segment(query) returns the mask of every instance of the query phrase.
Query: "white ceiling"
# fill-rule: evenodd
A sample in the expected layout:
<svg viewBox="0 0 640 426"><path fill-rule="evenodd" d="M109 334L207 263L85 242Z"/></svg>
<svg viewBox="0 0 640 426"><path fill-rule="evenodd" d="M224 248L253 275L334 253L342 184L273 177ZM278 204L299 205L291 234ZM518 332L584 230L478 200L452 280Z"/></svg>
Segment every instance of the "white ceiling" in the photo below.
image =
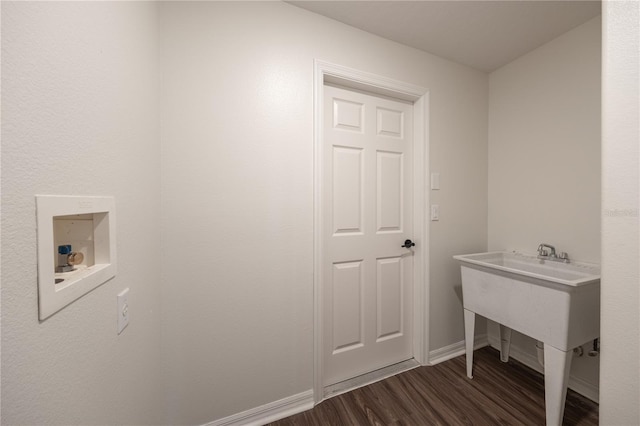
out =
<svg viewBox="0 0 640 426"><path fill-rule="evenodd" d="M535 0L488 1L482 0L465 1L459 0L437 1L432 0L412 1L287 1L294 5L380 36L451 60L484 71L490 72L585 22L599 15L601 11L601 2L597 0L584 1L572 0L557 1Z"/></svg>

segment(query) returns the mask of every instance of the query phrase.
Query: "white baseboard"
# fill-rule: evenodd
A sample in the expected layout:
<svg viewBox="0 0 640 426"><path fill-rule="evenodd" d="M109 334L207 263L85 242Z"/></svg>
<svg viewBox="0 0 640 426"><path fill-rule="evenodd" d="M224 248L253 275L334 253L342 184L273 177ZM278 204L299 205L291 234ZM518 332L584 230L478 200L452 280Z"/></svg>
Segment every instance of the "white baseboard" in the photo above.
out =
<svg viewBox="0 0 640 426"><path fill-rule="evenodd" d="M202 426L260 426L313 408L314 404L313 391L309 390L304 392L288 397L239 413L208 423Z"/></svg>
<svg viewBox="0 0 640 426"><path fill-rule="evenodd" d="M239 413L208 423L202 426L260 426L313 408L314 404L313 391L310 390ZM429 352L427 365L434 365L452 359L465 353L465 342L461 341ZM599 389L595 386L574 376L570 376L568 387L580 394L596 402L599 402ZM536 357L522 350L513 344L510 349L510 356L532 369L544 374L544 369L538 362ZM499 342L495 339L490 339L487 334L475 336L474 348L477 349L489 345L499 350Z"/></svg>
<svg viewBox="0 0 640 426"><path fill-rule="evenodd" d="M434 365L451 359L461 355L465 354L465 341L463 340L442 348L437 349L429 352L428 356L427 365ZM475 336L474 343L474 349L478 349L489 344L487 335L485 334Z"/></svg>
<svg viewBox="0 0 640 426"><path fill-rule="evenodd" d="M597 403L599 402L599 388L594 385L574 376L570 376L569 380L568 387L576 392ZM544 367L538 362L537 357L512 344L509 351L510 356L528 367L544 375ZM494 338L489 338L489 344L495 349L500 350L500 345L498 340Z"/></svg>

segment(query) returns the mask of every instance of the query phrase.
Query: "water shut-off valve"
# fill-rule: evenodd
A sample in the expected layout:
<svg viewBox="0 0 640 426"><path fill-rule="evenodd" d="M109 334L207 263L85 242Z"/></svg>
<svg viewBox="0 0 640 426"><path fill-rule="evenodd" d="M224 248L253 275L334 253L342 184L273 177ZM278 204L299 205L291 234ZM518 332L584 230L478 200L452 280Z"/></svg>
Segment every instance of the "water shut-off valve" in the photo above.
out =
<svg viewBox="0 0 640 426"><path fill-rule="evenodd" d="M55 271L59 273L62 272L69 272L75 269L74 265L78 265L82 263L84 259L84 255L80 252L72 252L72 245L59 245L58 248L58 265Z"/></svg>

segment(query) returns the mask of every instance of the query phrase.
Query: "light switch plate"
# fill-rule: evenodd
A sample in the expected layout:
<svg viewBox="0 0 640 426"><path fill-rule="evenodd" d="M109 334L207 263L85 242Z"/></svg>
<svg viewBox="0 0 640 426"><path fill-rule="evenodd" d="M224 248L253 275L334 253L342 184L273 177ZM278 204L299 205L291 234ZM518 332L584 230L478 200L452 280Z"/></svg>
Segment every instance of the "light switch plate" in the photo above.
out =
<svg viewBox="0 0 640 426"><path fill-rule="evenodd" d="M431 206L431 221L438 221L439 219L439 205L434 204L432 205Z"/></svg>
<svg viewBox="0 0 640 426"><path fill-rule="evenodd" d="M128 300L129 288L127 288L117 295L117 329L119 335L126 328L129 323L130 316Z"/></svg>
<svg viewBox="0 0 640 426"><path fill-rule="evenodd" d="M439 190L440 188L440 174L438 173L432 173L431 176L431 189L434 190Z"/></svg>

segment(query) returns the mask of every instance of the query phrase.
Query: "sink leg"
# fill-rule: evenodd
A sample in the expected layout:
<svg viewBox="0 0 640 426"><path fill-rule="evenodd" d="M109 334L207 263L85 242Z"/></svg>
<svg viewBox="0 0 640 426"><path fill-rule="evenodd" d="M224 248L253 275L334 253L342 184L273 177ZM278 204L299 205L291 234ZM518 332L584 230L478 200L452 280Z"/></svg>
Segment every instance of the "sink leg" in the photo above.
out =
<svg viewBox="0 0 640 426"><path fill-rule="evenodd" d="M510 346L511 336L511 329L501 324L500 325L500 357L501 361L505 363L509 361Z"/></svg>
<svg viewBox="0 0 640 426"><path fill-rule="evenodd" d="M464 308L465 339L466 361L466 370L468 378L473 378L472 372L473 364L474 337L475 323L475 313Z"/></svg>
<svg viewBox="0 0 640 426"><path fill-rule="evenodd" d="M547 426L561 426L564 413L566 395L572 357L572 351L565 352L555 348L548 344L544 344L545 398L546 420Z"/></svg>

